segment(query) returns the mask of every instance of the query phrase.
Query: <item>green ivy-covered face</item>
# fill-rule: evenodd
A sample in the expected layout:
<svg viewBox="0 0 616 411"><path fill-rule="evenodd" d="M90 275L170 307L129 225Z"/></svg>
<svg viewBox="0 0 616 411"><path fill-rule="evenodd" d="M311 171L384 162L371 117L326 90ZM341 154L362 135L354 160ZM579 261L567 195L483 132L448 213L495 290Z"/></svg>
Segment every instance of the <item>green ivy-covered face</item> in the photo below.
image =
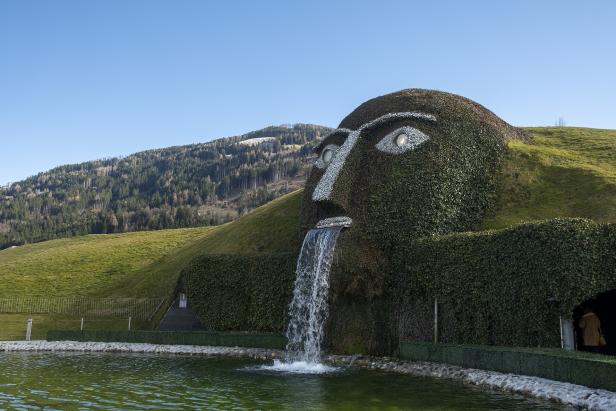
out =
<svg viewBox="0 0 616 411"><path fill-rule="evenodd" d="M519 132L479 105L461 97L441 92L411 89L376 98L363 104L343 120L338 128L323 140L316 150L317 158L306 186L303 208L303 229L340 225L348 228L347 232L369 240L379 246L395 247L397 241L408 241L421 236L469 229L479 223L494 194L495 177L506 139L520 137Z"/></svg>
<svg viewBox="0 0 616 411"><path fill-rule="evenodd" d="M404 263L412 260L412 256L405 254L414 249L412 242L422 237L472 229L479 224L496 195L500 165L508 138L525 138L521 133L478 104L459 96L435 91L411 89L372 99L361 105L343 120L338 129L325 138L316 149L316 159L305 188L302 209L302 227L304 231L317 227L338 226L346 227L338 237L331 271L329 292L330 314L325 334L325 346L336 352L386 354L394 352L398 344L395 300L398 296L396 288L406 281L399 278Z"/></svg>

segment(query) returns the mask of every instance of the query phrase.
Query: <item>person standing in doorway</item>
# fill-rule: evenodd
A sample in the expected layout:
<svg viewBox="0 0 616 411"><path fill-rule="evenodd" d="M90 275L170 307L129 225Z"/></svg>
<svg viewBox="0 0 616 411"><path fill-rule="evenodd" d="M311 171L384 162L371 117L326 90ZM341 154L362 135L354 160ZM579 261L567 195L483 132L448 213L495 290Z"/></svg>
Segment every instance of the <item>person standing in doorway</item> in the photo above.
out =
<svg viewBox="0 0 616 411"><path fill-rule="evenodd" d="M583 335L583 339L584 349L587 351L596 352L600 352L601 348L607 344L601 332L601 323L599 318L590 308L586 308L583 315L579 321L579 327L581 328Z"/></svg>

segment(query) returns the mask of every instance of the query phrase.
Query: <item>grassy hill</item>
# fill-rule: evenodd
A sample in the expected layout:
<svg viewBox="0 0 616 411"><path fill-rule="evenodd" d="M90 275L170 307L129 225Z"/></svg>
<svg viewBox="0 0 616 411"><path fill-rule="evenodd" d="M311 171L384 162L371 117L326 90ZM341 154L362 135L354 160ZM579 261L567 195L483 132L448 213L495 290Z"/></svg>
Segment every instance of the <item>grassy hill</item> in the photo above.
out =
<svg viewBox="0 0 616 411"><path fill-rule="evenodd" d="M302 192L297 191L277 199L230 223L214 227L166 230L106 235L91 235L27 245L0 251L0 298L11 297L50 297L81 296L110 298L133 297L167 297L173 292L181 270L196 256L206 253L253 254L292 251L300 245L297 223ZM44 338L47 329L58 328L79 329L81 319L55 315L0 314L0 339L24 338L26 320L33 317L34 327L34 338ZM108 329L126 328L128 319L108 318L86 318L86 327ZM154 325L146 321L133 321L133 328L150 328Z"/></svg>
<svg viewBox="0 0 616 411"><path fill-rule="evenodd" d="M108 288L140 275L150 267L187 244L195 241L207 234L211 228L196 228L104 235L92 235L37 243L0 251L0 272L2 276L2 286L0 286L0 297L26 296L31 297L70 296L76 295L98 297L109 296ZM144 296L155 297L166 294L153 285ZM124 290L127 294L121 293L117 296L131 296L132 290Z"/></svg>
<svg viewBox="0 0 616 411"><path fill-rule="evenodd" d="M174 272L198 254L253 254L292 251L299 247L298 229L297 224L301 199L300 190L273 201L230 223L212 227L192 228L104 235L92 235L37 243L0 251L0 297L15 296L55 296L76 295L99 296L165 296L176 279ZM525 144L518 141L511 142L508 156L503 170L502 189L496 207L485 220L480 229L499 229L521 222L559 217L586 217L601 222L616 222L616 130L568 128L528 128L533 144Z"/></svg>
<svg viewBox="0 0 616 411"><path fill-rule="evenodd" d="M298 222L302 192L296 191L273 201L230 223L210 228L181 229L106 235L94 235L45 242L0 251L0 296L55 296L84 295L96 297L166 297L172 292L182 269L196 256L207 254L253 255L295 251L300 245ZM478 229L499 229L521 222L559 217L585 217L601 222L616 222L616 131L575 128L528 128L533 144L512 142L502 173L502 190L496 206ZM40 330L50 326L78 327L78 319L44 316L34 320ZM26 316L0 315L0 338L6 338L9 320L22 332ZM125 327L125 320L105 321L99 327ZM147 328L153 324L143 323L136 326Z"/></svg>
<svg viewBox="0 0 616 411"><path fill-rule="evenodd" d="M117 284L115 289L106 289L107 295L125 295L134 296L149 295L166 296L174 289L181 271L195 256L206 254L254 255L264 253L292 252L298 249L300 244L298 221L301 202L301 191L297 191L281 197L257 209L235 221L211 228L173 252L144 267Z"/></svg>
<svg viewBox="0 0 616 411"><path fill-rule="evenodd" d="M0 297L35 297L68 296L113 297L165 297L175 285L179 272L194 256L205 253L218 254L252 254L291 251L297 249L299 242L296 220L299 212L301 194L297 191L270 202L234 222L214 227L192 228L105 235L92 235L37 243L0 251Z"/></svg>
<svg viewBox="0 0 616 411"><path fill-rule="evenodd" d="M509 143L510 148L503 170L501 195L496 208L483 223L482 229L493 229L504 228L516 223L560 217L580 217L589 218L599 222L616 222L616 130L603 130L583 128L527 128L534 144L527 144L517 141Z"/></svg>

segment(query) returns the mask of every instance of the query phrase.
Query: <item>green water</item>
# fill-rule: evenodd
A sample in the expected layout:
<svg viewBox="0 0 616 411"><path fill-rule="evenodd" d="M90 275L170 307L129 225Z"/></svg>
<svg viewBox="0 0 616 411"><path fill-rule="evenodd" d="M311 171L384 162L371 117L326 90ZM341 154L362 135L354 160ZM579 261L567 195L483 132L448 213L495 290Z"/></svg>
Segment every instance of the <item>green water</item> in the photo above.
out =
<svg viewBox="0 0 616 411"><path fill-rule="evenodd" d="M249 368L261 364L253 361L232 359L209 359L204 357L105 353L0 353L0 409L86 409L131 410L135 409L280 410L544 410L564 409L554 404L534 401L513 395L483 390L449 381L356 369L321 375L284 375L259 371Z"/></svg>

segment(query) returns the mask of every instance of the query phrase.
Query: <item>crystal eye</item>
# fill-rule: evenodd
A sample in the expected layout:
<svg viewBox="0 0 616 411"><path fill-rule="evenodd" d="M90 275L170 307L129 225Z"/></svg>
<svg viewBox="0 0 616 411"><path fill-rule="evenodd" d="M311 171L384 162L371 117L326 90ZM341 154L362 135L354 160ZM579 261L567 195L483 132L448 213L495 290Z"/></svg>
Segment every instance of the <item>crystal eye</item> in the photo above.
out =
<svg viewBox="0 0 616 411"><path fill-rule="evenodd" d="M322 161L326 164L328 164L332 159L334 154L334 150L330 148L326 148L322 153L321 158L322 156Z"/></svg>
<svg viewBox="0 0 616 411"><path fill-rule="evenodd" d="M323 148L320 154L315 163L315 166L322 169L327 167L332 161L336 153L339 148L340 147L334 144L329 144Z"/></svg>
<svg viewBox="0 0 616 411"><path fill-rule="evenodd" d="M398 155L415 149L430 139L428 136L419 130L410 126L404 126L388 134L384 137L375 146L378 150L385 153Z"/></svg>

